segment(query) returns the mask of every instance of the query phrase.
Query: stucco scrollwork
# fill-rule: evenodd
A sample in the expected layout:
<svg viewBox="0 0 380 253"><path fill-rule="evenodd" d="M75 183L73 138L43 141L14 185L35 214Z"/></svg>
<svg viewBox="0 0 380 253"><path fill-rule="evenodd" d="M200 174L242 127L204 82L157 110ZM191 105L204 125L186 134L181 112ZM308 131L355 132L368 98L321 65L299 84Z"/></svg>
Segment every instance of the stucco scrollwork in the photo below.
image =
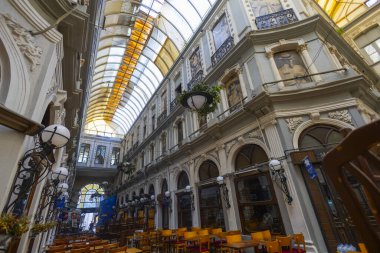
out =
<svg viewBox="0 0 380 253"><path fill-rule="evenodd" d="M263 138L261 133L259 129L256 129L254 130L250 132L249 132L247 136L250 138L256 138L262 140Z"/></svg>
<svg viewBox="0 0 380 253"><path fill-rule="evenodd" d="M352 118L348 110L338 110L340 111L329 112L328 115L329 118L336 119L350 124L353 125L352 120Z"/></svg>
<svg viewBox="0 0 380 253"><path fill-rule="evenodd" d="M294 118L290 118L286 119L287 124L288 128L291 133L294 133L295 129L304 121L302 117L292 117Z"/></svg>
<svg viewBox="0 0 380 253"><path fill-rule="evenodd" d="M12 17L8 15L4 15L5 20L7 25L11 31L14 39L20 50L23 54L25 57L31 64L30 70L33 71L36 69L37 65L41 65L40 60L43 50L38 46L37 46L34 38L30 33L30 32L14 21Z"/></svg>

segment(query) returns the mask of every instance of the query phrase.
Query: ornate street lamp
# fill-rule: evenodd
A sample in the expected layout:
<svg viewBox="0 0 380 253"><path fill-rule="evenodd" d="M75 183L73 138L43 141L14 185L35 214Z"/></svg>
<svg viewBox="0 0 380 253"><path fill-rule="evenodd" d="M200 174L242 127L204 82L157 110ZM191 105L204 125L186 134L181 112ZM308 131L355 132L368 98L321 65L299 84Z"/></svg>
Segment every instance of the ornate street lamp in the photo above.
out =
<svg viewBox="0 0 380 253"><path fill-rule="evenodd" d="M291 204L293 200L292 196L290 194L287 184L287 179L285 175L285 171L280 161L276 159L272 159L269 163L269 167L273 178L276 183L284 194L285 194L286 198L287 204L291 205Z"/></svg>
<svg viewBox="0 0 380 253"><path fill-rule="evenodd" d="M205 106L209 105L213 102L213 98L209 93L201 91L190 91L183 95L183 97L181 101L181 104L185 107L196 111L201 109Z"/></svg>
<svg viewBox="0 0 380 253"><path fill-rule="evenodd" d="M194 199L194 195L192 189L190 185L187 185L185 188L185 192L186 192L190 193L191 201L191 208L193 212L195 209Z"/></svg>
<svg viewBox="0 0 380 253"><path fill-rule="evenodd" d="M231 207L229 200L228 189L224 181L224 177L222 176L218 176L217 179L216 179L219 186L221 190L226 207L229 208Z"/></svg>

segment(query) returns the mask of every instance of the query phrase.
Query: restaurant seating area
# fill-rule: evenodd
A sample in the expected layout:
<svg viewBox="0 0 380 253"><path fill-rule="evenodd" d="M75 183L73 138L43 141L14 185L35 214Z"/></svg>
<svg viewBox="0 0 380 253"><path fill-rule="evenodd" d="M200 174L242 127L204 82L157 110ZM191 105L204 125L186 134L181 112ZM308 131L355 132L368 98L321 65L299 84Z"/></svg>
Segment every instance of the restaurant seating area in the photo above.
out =
<svg viewBox="0 0 380 253"><path fill-rule="evenodd" d="M180 253L191 252L208 253L212 252L219 253L240 253L249 248L253 248L254 252L283 253L293 252L296 253L306 252L306 246L303 234L281 235L274 235L268 230L251 233L251 237L247 236L243 236L239 230L227 231L223 231L222 228L205 228L193 227L189 229L185 228L146 231L136 230L132 235L126 235L123 239L116 237L110 240L104 239L96 235L73 235L57 236L52 245L46 248L46 253L79 253L84 252L107 253L119 253L123 252L134 253L147 252Z"/></svg>

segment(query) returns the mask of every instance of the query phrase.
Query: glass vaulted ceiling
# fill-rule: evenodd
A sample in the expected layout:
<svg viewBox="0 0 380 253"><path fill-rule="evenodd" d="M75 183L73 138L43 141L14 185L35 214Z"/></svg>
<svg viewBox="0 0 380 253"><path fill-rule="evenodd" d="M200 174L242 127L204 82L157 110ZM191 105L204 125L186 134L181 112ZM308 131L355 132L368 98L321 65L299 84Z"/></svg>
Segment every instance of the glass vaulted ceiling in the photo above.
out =
<svg viewBox="0 0 380 253"><path fill-rule="evenodd" d="M205 16L217 0L107 0L105 10L105 25L100 37L86 120L85 132L92 134L111 136L118 136L126 134L171 67L188 41L195 32Z"/></svg>

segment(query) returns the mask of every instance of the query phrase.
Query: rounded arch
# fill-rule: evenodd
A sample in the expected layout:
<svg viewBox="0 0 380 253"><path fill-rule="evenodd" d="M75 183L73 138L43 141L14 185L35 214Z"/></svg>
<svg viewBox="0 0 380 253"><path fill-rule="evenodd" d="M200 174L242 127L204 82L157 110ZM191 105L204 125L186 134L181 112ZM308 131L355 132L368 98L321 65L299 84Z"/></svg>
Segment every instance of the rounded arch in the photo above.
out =
<svg viewBox="0 0 380 253"><path fill-rule="evenodd" d="M323 124L316 124L304 130L301 134L299 140L299 144L300 148L304 149L313 148L326 148L334 146L340 142L344 137L337 127L331 125Z"/></svg>
<svg viewBox="0 0 380 253"><path fill-rule="evenodd" d="M329 125L334 126L340 128L347 128L354 129L354 126L353 126L349 124L338 120L332 119L321 119L317 120L309 120L299 125L296 129L293 136L293 146L296 150L297 149L299 148L299 144L298 142L301 135L303 131L314 125L320 124L323 125Z"/></svg>
<svg viewBox="0 0 380 253"><path fill-rule="evenodd" d="M25 62L24 58L12 36L11 33L7 27L4 17L0 17L0 41L0 49L2 73L2 79L0 89L0 102L9 108L21 114L24 114L27 108L29 102L30 90L30 85L29 80L30 80L28 68ZM12 19L11 22L18 26ZM6 75L3 73L9 73Z"/></svg>
<svg viewBox="0 0 380 253"><path fill-rule="evenodd" d="M161 183L161 194L165 194L165 192L169 190L168 182L166 178L164 178Z"/></svg>
<svg viewBox="0 0 380 253"><path fill-rule="evenodd" d="M177 181L177 190L183 189L188 185L190 185L190 180L188 174L185 170L183 170L178 174Z"/></svg>
<svg viewBox="0 0 380 253"><path fill-rule="evenodd" d="M153 196L151 195L155 196L155 189L153 184L150 184L149 189L148 187L148 192L149 196Z"/></svg>
<svg viewBox="0 0 380 253"><path fill-rule="evenodd" d="M260 147L264 150L268 157L270 157L270 152L266 145L260 140L251 138L249 139L248 139L240 141L231 147L228 157L227 162L227 168L229 168L230 169L226 172L229 173L231 173L235 171L235 161L239 151L243 146L248 144L252 144L256 145Z"/></svg>
<svg viewBox="0 0 380 253"><path fill-rule="evenodd" d="M236 155L236 157L234 163L234 167L235 171L236 171L260 164L266 162L270 159L265 151L265 150L258 145L254 144L246 144L239 149Z"/></svg>
<svg viewBox="0 0 380 253"><path fill-rule="evenodd" d="M98 207L100 202L103 198L104 193L104 189L100 187L100 185L95 183L91 183L86 185L82 187L79 193L79 198L77 206L79 208L94 208Z"/></svg>
<svg viewBox="0 0 380 253"><path fill-rule="evenodd" d="M203 161L198 168L197 174L198 176L199 181L203 181L218 177L220 174L218 166L213 160L209 159Z"/></svg>

